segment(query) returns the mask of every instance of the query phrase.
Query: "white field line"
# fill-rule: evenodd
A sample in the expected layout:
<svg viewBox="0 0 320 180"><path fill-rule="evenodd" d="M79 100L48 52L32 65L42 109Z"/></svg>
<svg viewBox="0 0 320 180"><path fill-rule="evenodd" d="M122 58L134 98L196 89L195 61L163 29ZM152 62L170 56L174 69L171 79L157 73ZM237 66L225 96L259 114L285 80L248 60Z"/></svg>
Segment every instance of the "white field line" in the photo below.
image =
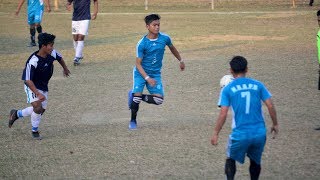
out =
<svg viewBox="0 0 320 180"><path fill-rule="evenodd" d="M240 11L238 12L159 12L159 14L176 15L186 15L191 14L189 15L196 14L202 15L203 13L204 15L209 14L226 15L239 14L306 14L311 12L309 11ZM140 13L133 13L127 12L129 13L98 13L98 15L139 15L150 14L150 12ZM50 14L55 15L53 14L64 15L70 15L73 13L69 12L52 12L48 14ZM0 12L0 14L14 14L12 13L4 12Z"/></svg>

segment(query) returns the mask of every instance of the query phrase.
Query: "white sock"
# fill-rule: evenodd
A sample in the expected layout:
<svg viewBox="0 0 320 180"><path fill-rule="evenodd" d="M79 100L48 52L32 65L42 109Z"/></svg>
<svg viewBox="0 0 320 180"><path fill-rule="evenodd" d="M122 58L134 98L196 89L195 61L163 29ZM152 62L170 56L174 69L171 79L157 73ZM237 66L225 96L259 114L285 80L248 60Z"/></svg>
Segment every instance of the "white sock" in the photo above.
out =
<svg viewBox="0 0 320 180"><path fill-rule="evenodd" d="M73 40L74 51L75 50L76 50L78 43L78 41Z"/></svg>
<svg viewBox="0 0 320 180"><path fill-rule="evenodd" d="M18 110L17 114L19 118L22 117L26 117L31 115L33 111L33 107L31 106L26 108L25 109L19 110Z"/></svg>
<svg viewBox="0 0 320 180"><path fill-rule="evenodd" d="M32 131L37 131L41 120L42 115L40 114L38 114L34 112L32 112L31 115L31 121L32 127Z"/></svg>
<svg viewBox="0 0 320 180"><path fill-rule="evenodd" d="M84 46L84 41L78 41L77 48L76 47L76 52L75 56L79 58L83 57L82 54L82 53Z"/></svg>

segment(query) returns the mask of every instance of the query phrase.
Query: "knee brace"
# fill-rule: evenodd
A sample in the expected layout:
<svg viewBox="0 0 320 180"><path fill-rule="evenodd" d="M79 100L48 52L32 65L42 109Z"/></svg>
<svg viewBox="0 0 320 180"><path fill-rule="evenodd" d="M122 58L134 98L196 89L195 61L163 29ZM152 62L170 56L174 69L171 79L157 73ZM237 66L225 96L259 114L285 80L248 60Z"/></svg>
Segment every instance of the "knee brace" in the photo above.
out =
<svg viewBox="0 0 320 180"><path fill-rule="evenodd" d="M150 95L142 95L142 99L143 101L148 103L151 104L160 105L162 104L164 100L163 97L161 97Z"/></svg>
<svg viewBox="0 0 320 180"><path fill-rule="evenodd" d="M233 180L236 172L236 167L235 160L229 158L229 159L226 160L225 169L225 173L227 177L227 180Z"/></svg>

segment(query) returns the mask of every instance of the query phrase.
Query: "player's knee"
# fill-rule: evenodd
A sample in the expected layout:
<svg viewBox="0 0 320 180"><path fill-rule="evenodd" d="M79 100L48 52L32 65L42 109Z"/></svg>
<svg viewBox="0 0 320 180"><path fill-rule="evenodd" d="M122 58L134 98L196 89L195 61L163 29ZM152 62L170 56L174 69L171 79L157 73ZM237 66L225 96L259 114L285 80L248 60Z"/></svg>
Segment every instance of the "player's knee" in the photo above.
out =
<svg viewBox="0 0 320 180"><path fill-rule="evenodd" d="M45 111L46 110L41 107L43 106L36 106L38 107L33 107L33 111L38 114L43 114Z"/></svg>
<svg viewBox="0 0 320 180"><path fill-rule="evenodd" d="M236 172L236 167L235 160L229 158L226 160L225 169L225 173L227 177L228 180L233 180Z"/></svg>
<svg viewBox="0 0 320 180"><path fill-rule="evenodd" d="M156 105L161 105L163 103L164 99L165 98L161 97L154 96L153 99Z"/></svg>

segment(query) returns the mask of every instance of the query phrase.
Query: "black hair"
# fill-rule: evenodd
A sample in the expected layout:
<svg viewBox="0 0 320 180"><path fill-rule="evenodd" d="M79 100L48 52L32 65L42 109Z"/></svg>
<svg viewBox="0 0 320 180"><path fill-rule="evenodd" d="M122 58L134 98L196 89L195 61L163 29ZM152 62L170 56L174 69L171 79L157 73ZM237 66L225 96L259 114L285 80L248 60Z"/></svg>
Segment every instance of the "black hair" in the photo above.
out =
<svg viewBox="0 0 320 180"><path fill-rule="evenodd" d="M320 10L317 11L317 16L320 16Z"/></svg>
<svg viewBox="0 0 320 180"><path fill-rule="evenodd" d="M160 15L156 14L149 14L151 15L147 15L144 19L144 20L147 26L148 25L153 21L162 19L161 18Z"/></svg>
<svg viewBox="0 0 320 180"><path fill-rule="evenodd" d="M240 56L235 56L231 59L230 63L229 63L231 68L234 73L239 74L237 73L242 73L246 72L247 66L247 61L244 57Z"/></svg>
<svg viewBox="0 0 320 180"><path fill-rule="evenodd" d="M47 45L51 43L55 43L54 42L56 36L52 34L45 33L41 33L38 35L38 39L39 49L41 49L42 45Z"/></svg>

